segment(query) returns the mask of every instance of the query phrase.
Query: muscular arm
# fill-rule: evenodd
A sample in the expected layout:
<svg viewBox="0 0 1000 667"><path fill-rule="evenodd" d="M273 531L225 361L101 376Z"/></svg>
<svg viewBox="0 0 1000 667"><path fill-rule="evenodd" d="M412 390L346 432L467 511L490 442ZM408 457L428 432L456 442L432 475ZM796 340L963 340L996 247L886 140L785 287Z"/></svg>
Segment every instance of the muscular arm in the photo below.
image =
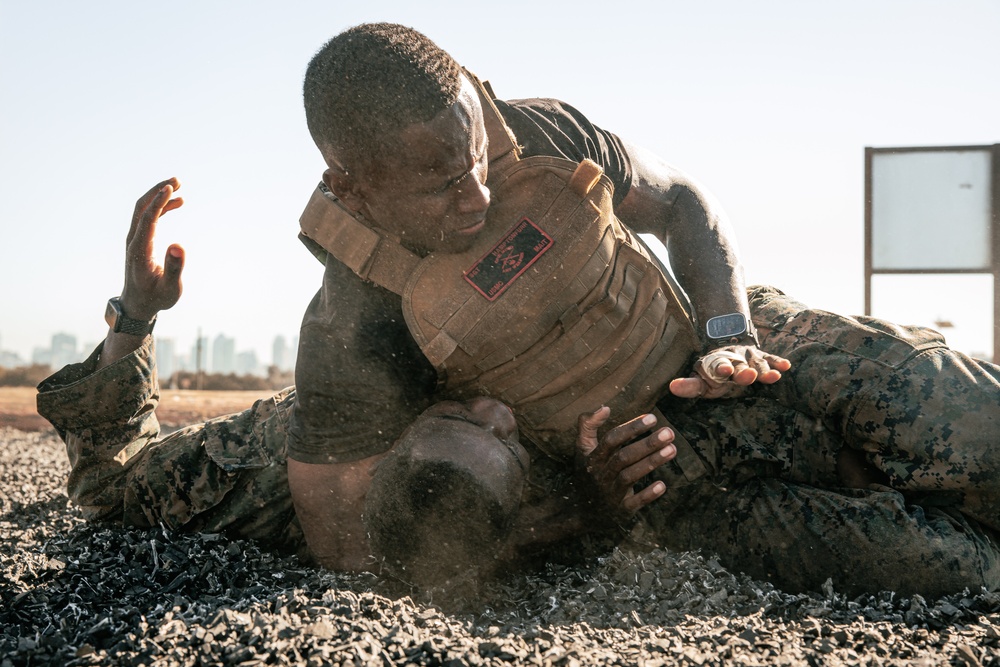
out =
<svg viewBox="0 0 1000 667"><path fill-rule="evenodd" d="M310 464L288 459L288 481L296 513L302 527L310 553L318 565L335 571L360 571L368 569L372 564L368 542L362 523L365 496L376 464L385 455L377 455L360 461L336 464Z"/></svg>
<svg viewBox="0 0 1000 667"><path fill-rule="evenodd" d="M402 319L399 297L363 281L337 260L329 259L322 288L308 308L301 331L296 372L297 405L291 421L288 470L290 492L310 551L317 563L330 569L354 571L370 567L368 543L362 525L365 496L376 464L404 430L429 405L435 374L420 354Z"/></svg>
<svg viewBox="0 0 1000 667"><path fill-rule="evenodd" d="M721 208L708 193L687 176L650 153L634 146L624 144L632 169L632 186L616 209L619 218L636 232L653 234L667 247L671 267L688 296L695 311L697 333L704 343L709 343L704 328L709 318L732 313L742 313L749 321L750 315L743 273L733 232ZM730 395L739 387L758 382L770 384L779 380L782 372L791 367L788 361L759 349L754 345L725 346L699 359L695 366L696 374L689 378L675 378L670 385L671 392L684 398L703 397L715 398Z"/></svg>
<svg viewBox="0 0 1000 667"><path fill-rule="evenodd" d="M693 303L700 324L715 316L738 312L749 318L749 310L734 236L720 207L709 194L684 174L653 155L623 141L616 135L593 125L583 113L559 100L533 99L497 103L515 133L525 155L554 155L577 161L588 158L600 164L615 186L615 210L620 219L636 232L653 234L666 244L674 272ZM699 365L700 377L675 381L670 390L684 396L723 396L731 390L730 377L739 385L776 381L788 363L749 345L724 348L724 354L707 357ZM699 335L704 336L704 326L698 326Z"/></svg>
<svg viewBox="0 0 1000 667"><path fill-rule="evenodd" d="M626 144L632 167L632 185L616 212L621 220L636 232L655 235L667 248L671 267L695 308L699 322L703 323L712 316L735 312L750 316L742 270L735 238L724 212L711 196L680 171L645 150Z"/></svg>

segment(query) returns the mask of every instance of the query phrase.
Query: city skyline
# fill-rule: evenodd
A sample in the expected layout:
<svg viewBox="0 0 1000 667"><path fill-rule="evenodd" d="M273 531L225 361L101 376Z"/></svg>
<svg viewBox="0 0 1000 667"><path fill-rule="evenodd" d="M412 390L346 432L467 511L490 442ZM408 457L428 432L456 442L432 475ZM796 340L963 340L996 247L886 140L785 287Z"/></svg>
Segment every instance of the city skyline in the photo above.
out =
<svg viewBox="0 0 1000 667"><path fill-rule="evenodd" d="M266 376L268 367L275 366L281 371L294 371L298 337L275 334L265 352L253 347L237 348L237 338L221 332L211 335L201 334L201 365L196 362L199 339L197 333L191 341L158 335L154 332L158 370L161 378L170 377L175 372L200 370L211 373ZM99 343L92 341L82 341L76 334L66 331L55 332L49 338L48 346L37 345L25 354L5 348L3 334L0 330L0 367L9 368L35 364L48 365L55 371L70 363L78 363L86 359Z"/></svg>

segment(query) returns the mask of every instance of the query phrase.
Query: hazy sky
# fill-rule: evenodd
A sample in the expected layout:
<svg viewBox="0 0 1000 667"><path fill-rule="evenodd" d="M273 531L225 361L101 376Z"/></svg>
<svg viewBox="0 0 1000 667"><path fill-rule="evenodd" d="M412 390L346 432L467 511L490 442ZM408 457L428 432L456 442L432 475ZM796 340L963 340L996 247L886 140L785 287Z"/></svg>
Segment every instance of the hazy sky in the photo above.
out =
<svg viewBox="0 0 1000 667"><path fill-rule="evenodd" d="M208 337L223 332L268 358L273 335L295 336L304 308L319 285L322 269L296 239L299 216L324 166L306 131L301 104L301 76L311 55L336 32L363 21L384 20L414 25L490 83L501 97L556 96L578 107L598 124L657 153L692 174L722 202L737 231L749 282L771 282L814 306L858 314L863 308L863 147L988 144L1000 141L1000 1L842 0L836 3L655 0L650 2L362 2L18 2L2 0L0 10L0 346L26 356L60 330L97 342L107 331L102 318L106 300L122 287L124 241L135 199L157 181L176 174L187 205L168 215L159 230L159 248L178 241L189 251L184 294L177 307L160 315L157 333L175 338L181 350L193 342L198 326ZM946 318L989 325L989 301L956 299L950 282L934 279L920 286L921 310L910 316L902 299L883 299L882 312L895 318Z"/></svg>

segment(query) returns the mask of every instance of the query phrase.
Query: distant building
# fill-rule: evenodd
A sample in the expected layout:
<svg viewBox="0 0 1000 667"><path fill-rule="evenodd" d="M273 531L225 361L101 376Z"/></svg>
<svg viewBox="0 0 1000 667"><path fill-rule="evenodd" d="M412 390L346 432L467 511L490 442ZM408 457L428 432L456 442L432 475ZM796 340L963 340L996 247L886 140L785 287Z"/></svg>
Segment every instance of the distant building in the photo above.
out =
<svg viewBox="0 0 1000 667"><path fill-rule="evenodd" d="M57 333L52 336L50 346L46 348L34 348L32 355L32 363L37 364L48 365L54 369L58 369L68 364L78 362L83 358L77 348L77 337L64 333Z"/></svg>
<svg viewBox="0 0 1000 667"><path fill-rule="evenodd" d="M208 354L209 342L207 337L199 335L191 349L190 360L190 366L185 370L208 372Z"/></svg>
<svg viewBox="0 0 1000 667"><path fill-rule="evenodd" d="M14 368L26 365L24 360L16 353L11 351L0 350L0 367L5 368Z"/></svg>
<svg viewBox="0 0 1000 667"><path fill-rule="evenodd" d="M67 364L74 363L78 360L77 341L76 337L72 335L64 333L57 333L52 336L51 348L53 368L61 368Z"/></svg>
<svg viewBox="0 0 1000 667"><path fill-rule="evenodd" d="M24 362L19 355L12 351L7 351L2 349L2 338L0 338L0 368L13 368L25 365Z"/></svg>
<svg viewBox="0 0 1000 667"><path fill-rule="evenodd" d="M31 364L46 365L52 366L52 354L50 348L35 347L32 352L31 359Z"/></svg>
<svg viewBox="0 0 1000 667"><path fill-rule="evenodd" d="M279 335L274 338L272 346L272 365L276 366L280 371L287 371L294 370L295 362L297 351L297 337L293 339L291 344L288 344L283 336Z"/></svg>
<svg viewBox="0 0 1000 667"><path fill-rule="evenodd" d="M211 369L213 373L230 374L236 372L236 362L235 339L219 333L213 342L212 351L212 365Z"/></svg>
<svg viewBox="0 0 1000 667"><path fill-rule="evenodd" d="M258 375L263 375L260 366L256 352L252 350L239 352L236 356L236 374L241 375L251 374Z"/></svg>
<svg viewBox="0 0 1000 667"><path fill-rule="evenodd" d="M167 338L155 337L155 356L159 381L165 386L169 386L170 379L177 370L179 370L175 343L173 339Z"/></svg>
<svg viewBox="0 0 1000 667"><path fill-rule="evenodd" d="M267 378L270 366L275 366L282 374L294 371L299 337L287 338L281 335L273 337L270 354L261 359L257 350L237 351L235 338L220 334L213 337L201 336L199 330L199 337L186 353L179 350L174 338L156 336L154 349L158 377L164 388L168 387L172 376L179 371L245 375L250 374ZM61 332L53 335L49 346L33 348L30 361L13 352L0 349L0 368L11 368L33 364L47 365L57 370L68 364L81 362L93 352L98 344L89 342L80 347L76 336Z"/></svg>

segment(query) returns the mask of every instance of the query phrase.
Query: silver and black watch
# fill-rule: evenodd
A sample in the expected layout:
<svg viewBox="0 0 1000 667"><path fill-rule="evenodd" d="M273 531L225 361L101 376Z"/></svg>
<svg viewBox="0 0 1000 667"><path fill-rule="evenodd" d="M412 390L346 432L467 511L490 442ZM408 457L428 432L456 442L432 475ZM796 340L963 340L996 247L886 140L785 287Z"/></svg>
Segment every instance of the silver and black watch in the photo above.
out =
<svg viewBox="0 0 1000 667"><path fill-rule="evenodd" d="M145 336L152 333L154 327L157 319L156 315L149 321L135 319L128 316L123 310L121 306L119 297L112 297L107 304L105 315L105 319L108 324L115 333L122 333L139 336Z"/></svg>
<svg viewBox="0 0 1000 667"><path fill-rule="evenodd" d="M751 321L741 313L735 312L713 317L707 320L705 330L711 347L720 347L734 345L759 345Z"/></svg>

